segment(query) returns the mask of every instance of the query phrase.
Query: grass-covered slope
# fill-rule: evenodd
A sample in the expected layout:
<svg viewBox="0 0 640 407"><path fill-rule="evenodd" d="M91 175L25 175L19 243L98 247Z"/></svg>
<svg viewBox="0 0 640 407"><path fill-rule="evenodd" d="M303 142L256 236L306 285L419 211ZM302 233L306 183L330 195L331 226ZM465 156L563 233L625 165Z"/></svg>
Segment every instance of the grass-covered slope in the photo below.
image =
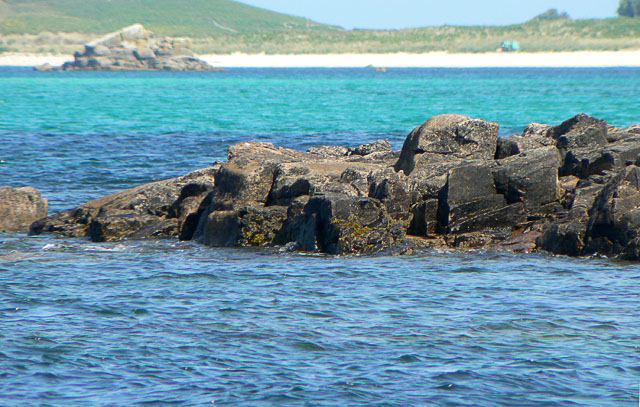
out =
<svg viewBox="0 0 640 407"><path fill-rule="evenodd" d="M427 27L397 30L347 30L251 6L232 0L0 0L0 51L72 53L99 35L117 30L132 23L141 23L148 29L160 35L192 37L194 50L199 53L230 53L235 52L258 53L373 53L404 52L419 53L433 51L464 52L484 52L496 50L503 40L519 40L522 52L640 49L640 18L571 19L565 14L550 10L524 23L505 26L453 26Z"/></svg>
<svg viewBox="0 0 640 407"><path fill-rule="evenodd" d="M213 52L226 53L235 51L277 53L343 53L356 52L375 53L398 52L420 53L434 51L463 52L486 52L495 51L503 40L515 40L520 42L522 52L640 49L640 18L581 19L577 20L566 18L543 18L539 16L526 23L504 26L452 26L426 27L397 30L308 30L293 35L284 32L258 33L247 33L241 36L229 33L219 36L194 41L194 46L201 52Z"/></svg>
<svg viewBox="0 0 640 407"><path fill-rule="evenodd" d="M110 32L135 23L141 23L147 28L160 34L175 36L206 37L225 33L286 32L313 29L331 29L332 27L316 23L307 19L279 13L251 6L232 0L0 0L0 32L6 34L37 34L44 31L57 32L103 33Z"/></svg>

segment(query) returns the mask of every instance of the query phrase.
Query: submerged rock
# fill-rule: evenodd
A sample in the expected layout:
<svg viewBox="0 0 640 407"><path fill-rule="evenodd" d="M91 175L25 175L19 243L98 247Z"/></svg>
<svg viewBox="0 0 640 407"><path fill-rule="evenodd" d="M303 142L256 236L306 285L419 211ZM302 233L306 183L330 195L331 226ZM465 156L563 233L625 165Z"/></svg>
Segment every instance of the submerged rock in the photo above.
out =
<svg viewBox="0 0 640 407"><path fill-rule="evenodd" d="M38 190L32 187L16 187L5 186L0 188L0 233L27 232L31 223L47 216L48 207L48 203L47 199L43 198Z"/></svg>
<svg viewBox="0 0 640 407"><path fill-rule="evenodd" d="M51 231L73 236L89 236L96 241L152 237L177 237L196 240L209 246L266 247L278 245L293 250L338 254L409 253L424 247L477 248L522 251L540 250L575 256L597 254L639 261L640 244L640 133L633 127L626 129L613 128L600 120L581 114L556 126L533 123L521 134L498 139L498 124L460 115L449 114L433 117L409 134L400 152L394 151L385 139L354 147L322 146L303 152L253 140L230 146L227 162L179 178L149 184L106 197L34 223L32 233Z"/></svg>
<svg viewBox="0 0 640 407"><path fill-rule="evenodd" d="M152 32L145 30L141 24L135 24L118 31L107 35L86 45L82 52L75 52L74 61L67 62L60 67L61 70L101 70L110 71L133 70L193 71L205 71L220 70L197 58L193 52L189 50L190 41L186 39L156 38ZM53 70L51 66L44 65L35 69L42 70Z"/></svg>

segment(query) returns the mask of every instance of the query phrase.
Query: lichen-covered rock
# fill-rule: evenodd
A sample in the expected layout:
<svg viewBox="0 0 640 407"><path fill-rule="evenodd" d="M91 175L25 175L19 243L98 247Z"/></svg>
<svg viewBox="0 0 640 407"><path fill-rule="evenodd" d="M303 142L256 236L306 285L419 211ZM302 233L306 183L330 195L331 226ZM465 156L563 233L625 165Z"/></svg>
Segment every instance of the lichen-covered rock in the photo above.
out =
<svg viewBox="0 0 640 407"><path fill-rule="evenodd" d="M94 201L34 223L32 232L52 231L71 236L89 236L95 241L172 236L196 240L210 246L266 247L280 245L287 249L335 254L410 253L420 249L438 247L524 251L539 250L575 256L597 254L639 261L640 245L640 130L615 128L600 120L581 114L557 126L531 123L522 134L497 140L498 124L459 115L443 115L432 118L409 134L400 153L393 151L384 139L354 147L322 146L303 152L251 140L230 146L227 162L180 178L149 184Z"/></svg>
<svg viewBox="0 0 640 407"><path fill-rule="evenodd" d="M272 206L268 207L258 206L246 206L237 210L217 211L210 213L203 224L203 230L199 240L208 246L225 247L243 246L248 247L261 247L275 245L277 237L287 217L287 206Z"/></svg>
<svg viewBox="0 0 640 407"><path fill-rule="evenodd" d="M386 213L384 205L378 200L371 198L360 198L331 193L313 196L303 210L305 217L295 241L300 249L310 251L319 251L331 254L362 254L373 253L392 246L395 241L402 238L404 234L402 227L391 220Z"/></svg>
<svg viewBox="0 0 640 407"><path fill-rule="evenodd" d="M31 224L36 221L47 216L48 207L48 203L47 199L43 198L38 190L32 187L17 187L5 186L0 188L0 233L27 232Z"/></svg>

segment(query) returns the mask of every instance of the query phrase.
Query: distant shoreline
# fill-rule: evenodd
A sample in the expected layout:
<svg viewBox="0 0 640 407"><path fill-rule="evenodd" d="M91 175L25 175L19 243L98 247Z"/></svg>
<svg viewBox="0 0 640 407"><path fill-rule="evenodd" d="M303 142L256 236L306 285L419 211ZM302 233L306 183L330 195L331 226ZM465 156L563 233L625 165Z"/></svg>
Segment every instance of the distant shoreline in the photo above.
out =
<svg viewBox="0 0 640 407"><path fill-rule="evenodd" d="M640 50L633 51L601 51L518 53L481 53L451 54L444 52L436 52L421 54L398 53L382 54L302 54L276 55L235 53L231 54L208 54L199 56L213 66L233 68L247 67L264 68L270 67L279 68L296 68L315 67L338 68L365 67L370 66L392 68L448 68L517 67L640 67ZM70 55L35 54L19 53L2 53L0 57L0 66L36 66L46 63L57 66L74 58Z"/></svg>

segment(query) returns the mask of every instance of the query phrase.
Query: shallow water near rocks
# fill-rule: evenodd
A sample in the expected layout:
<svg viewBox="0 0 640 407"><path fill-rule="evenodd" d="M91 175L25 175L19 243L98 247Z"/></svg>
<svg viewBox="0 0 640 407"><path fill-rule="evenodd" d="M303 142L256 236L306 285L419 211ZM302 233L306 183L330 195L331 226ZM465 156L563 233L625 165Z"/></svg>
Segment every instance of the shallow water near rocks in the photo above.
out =
<svg viewBox="0 0 640 407"><path fill-rule="evenodd" d="M220 249L169 240L95 244L82 239L0 234L0 406L212 405L267 405L636 406L640 376L640 266L601 259L573 259L536 254L522 255L479 251L464 253L428 251L411 256L338 257L284 253L278 250ZM583 111L622 126L640 122L640 69L561 69L389 70L386 74L365 70L238 70L210 73L37 73L22 69L0 68L0 184L37 186L50 201L54 212L130 186L184 173L223 158L230 143L256 138L299 149L324 143L359 144L387 136L398 149L409 131L435 113L458 112L500 122L503 134L520 131L531 121L557 123Z"/></svg>

